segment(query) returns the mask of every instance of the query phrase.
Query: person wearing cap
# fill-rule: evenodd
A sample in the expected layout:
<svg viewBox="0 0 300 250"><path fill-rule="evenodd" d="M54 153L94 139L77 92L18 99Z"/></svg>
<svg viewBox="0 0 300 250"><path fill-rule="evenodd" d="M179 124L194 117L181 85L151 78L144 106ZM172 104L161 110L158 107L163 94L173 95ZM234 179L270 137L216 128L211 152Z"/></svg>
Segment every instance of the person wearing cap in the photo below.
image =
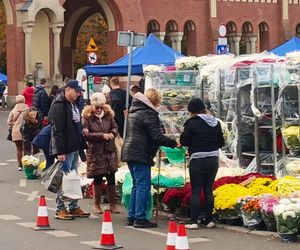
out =
<svg viewBox="0 0 300 250"><path fill-rule="evenodd" d="M109 86L105 84L104 84L102 88L102 95L103 93L106 99L106 104L110 104L110 94L111 90Z"/></svg>
<svg viewBox="0 0 300 250"><path fill-rule="evenodd" d="M191 217L186 224L186 228L191 229L198 229L198 221L200 214L200 193L203 189L205 196L205 214L201 221L201 225L210 228L215 226L212 220L212 213L214 205L213 191L212 188L218 170L219 150L224 144L224 140L221 126L215 117L209 114L208 113L204 104L200 98L192 98L188 104L188 110L191 114L191 118L187 120L184 126L184 130L180 137L180 142L182 146L187 146L190 157L189 170L192 191L191 204Z"/></svg>
<svg viewBox="0 0 300 250"><path fill-rule="evenodd" d="M69 165L69 170L77 170L78 160L78 153L84 141L83 140L81 122L81 115L78 106L76 105L76 101L83 90L77 80L69 80L64 89L62 89L53 102L49 112L49 120L52 127L53 139L51 145L51 153L56 154L59 161L65 162ZM55 218L65 220L75 219L73 217L89 217L90 213L84 212L78 205L78 200L73 200L68 204L69 208L69 212L66 208L63 200L61 199L62 195L62 191L58 191L56 202L56 213Z"/></svg>
<svg viewBox="0 0 300 250"><path fill-rule="evenodd" d="M119 213L116 205L115 196L115 173L117 170L117 155L114 143L115 138L118 134L118 128L114 120L114 112L109 105L106 104L106 99L104 94L98 92L93 94L91 97L91 105L85 107L82 113L83 120L82 121L84 138L85 137L88 143L87 158L87 178L94 178L94 210L98 215L103 213L101 206L101 196L103 193L102 186L104 177L106 178L107 182L108 197L110 205L110 211L115 214Z"/></svg>

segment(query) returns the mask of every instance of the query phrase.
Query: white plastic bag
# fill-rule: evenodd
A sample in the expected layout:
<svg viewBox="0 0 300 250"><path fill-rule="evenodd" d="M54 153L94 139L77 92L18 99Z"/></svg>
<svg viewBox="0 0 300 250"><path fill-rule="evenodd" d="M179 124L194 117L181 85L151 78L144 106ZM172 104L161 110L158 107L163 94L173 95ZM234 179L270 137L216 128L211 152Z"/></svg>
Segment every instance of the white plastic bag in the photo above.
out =
<svg viewBox="0 0 300 250"><path fill-rule="evenodd" d="M63 175L62 187L63 195L63 199L69 200L68 199L72 200L79 199L83 199L82 191L81 186L81 182L80 178L77 174L75 170L72 170L70 173L66 174Z"/></svg>

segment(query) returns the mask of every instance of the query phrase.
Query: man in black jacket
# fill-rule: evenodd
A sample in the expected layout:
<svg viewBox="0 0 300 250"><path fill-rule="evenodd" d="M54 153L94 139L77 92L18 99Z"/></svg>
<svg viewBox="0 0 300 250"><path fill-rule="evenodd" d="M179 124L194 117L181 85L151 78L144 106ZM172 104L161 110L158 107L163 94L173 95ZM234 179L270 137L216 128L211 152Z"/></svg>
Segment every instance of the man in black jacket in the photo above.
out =
<svg viewBox="0 0 300 250"><path fill-rule="evenodd" d="M109 92L110 98L111 106L115 113L115 118L116 123L118 126L118 130L121 137L123 137L124 129L125 114L127 110L126 109L126 91L120 88L119 79L120 78L114 77L110 80L110 85L112 90ZM129 96L129 104L131 104L132 98L133 97Z"/></svg>
<svg viewBox="0 0 300 250"><path fill-rule="evenodd" d="M78 151L83 143L81 129L81 115L76 103L77 98L80 96L82 91L84 91L76 80L70 80L62 91L58 94L53 103L49 112L49 120L53 128L53 134L56 152L51 152L57 154L58 161L66 161L70 170L77 170L78 160ZM81 209L77 204L78 200L72 200L69 204L69 212L65 207L64 201L61 198L63 194L61 190L57 194L57 210L55 218L65 220L69 220L75 217L89 217L91 213L87 213Z"/></svg>
<svg viewBox="0 0 300 250"><path fill-rule="evenodd" d="M44 121L44 125L47 118L50 106L49 101L48 95L45 88L46 88L47 79L43 78L40 81L40 85L36 86L35 89L33 99L33 106L38 109L38 111L42 114Z"/></svg>

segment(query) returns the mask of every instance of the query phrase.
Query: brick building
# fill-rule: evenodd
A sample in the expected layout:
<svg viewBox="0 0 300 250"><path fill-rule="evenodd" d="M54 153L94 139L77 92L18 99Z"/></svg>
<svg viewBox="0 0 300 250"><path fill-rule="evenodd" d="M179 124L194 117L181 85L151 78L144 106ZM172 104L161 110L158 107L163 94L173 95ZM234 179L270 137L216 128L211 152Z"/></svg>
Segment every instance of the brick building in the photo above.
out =
<svg viewBox="0 0 300 250"><path fill-rule="evenodd" d="M63 75L73 75L73 65L72 60L78 31L84 21L90 16L100 12L107 22L108 30L108 39L105 48L110 63L126 53L124 48L118 47L116 43L118 30L133 30L138 32L153 33L170 46L188 55L202 55L214 52L218 36L217 31L219 24L224 23L227 27L227 36L231 52L236 54L257 52L274 47L292 36L300 34L300 0L294 0L159 0L88 0L82 1L76 0L3 0L6 14L7 59L9 84L9 95L17 95L20 83L34 72L36 63L42 63L47 79L59 79Z"/></svg>

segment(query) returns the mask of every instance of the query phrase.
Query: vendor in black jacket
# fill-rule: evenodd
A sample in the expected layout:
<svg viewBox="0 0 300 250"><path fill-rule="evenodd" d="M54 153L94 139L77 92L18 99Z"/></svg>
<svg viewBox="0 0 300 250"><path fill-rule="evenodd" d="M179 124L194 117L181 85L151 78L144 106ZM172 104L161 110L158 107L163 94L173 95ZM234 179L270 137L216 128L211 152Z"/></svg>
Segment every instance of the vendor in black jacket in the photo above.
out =
<svg viewBox="0 0 300 250"><path fill-rule="evenodd" d="M126 132L126 137L123 144L121 160L128 163L128 164L133 181L133 185L131 194L129 210L128 225L132 225L137 228L148 228L157 226L155 223L151 222L146 219L147 206L150 194L151 182L151 166L154 165L153 159L160 145L174 148L177 144L175 140L169 138L163 135L160 129L160 122L156 108L160 105L161 99L160 93L154 89L148 89L145 94L139 93L135 93L128 117L128 126Z"/></svg>
<svg viewBox="0 0 300 250"><path fill-rule="evenodd" d="M205 106L200 98L193 98L188 104L188 110L193 116L185 123L183 132L180 137L180 142L182 146L187 146L190 157L189 171L192 190L191 207L191 219L186 223L186 228L193 229L197 229L198 227L197 221L200 214L200 193L203 188L205 196L205 215L201 222L202 226L211 227L215 226L212 220L212 213L214 205L214 201L212 188L218 169L218 162L219 150L224 144L224 140L221 126L215 117L207 113Z"/></svg>

